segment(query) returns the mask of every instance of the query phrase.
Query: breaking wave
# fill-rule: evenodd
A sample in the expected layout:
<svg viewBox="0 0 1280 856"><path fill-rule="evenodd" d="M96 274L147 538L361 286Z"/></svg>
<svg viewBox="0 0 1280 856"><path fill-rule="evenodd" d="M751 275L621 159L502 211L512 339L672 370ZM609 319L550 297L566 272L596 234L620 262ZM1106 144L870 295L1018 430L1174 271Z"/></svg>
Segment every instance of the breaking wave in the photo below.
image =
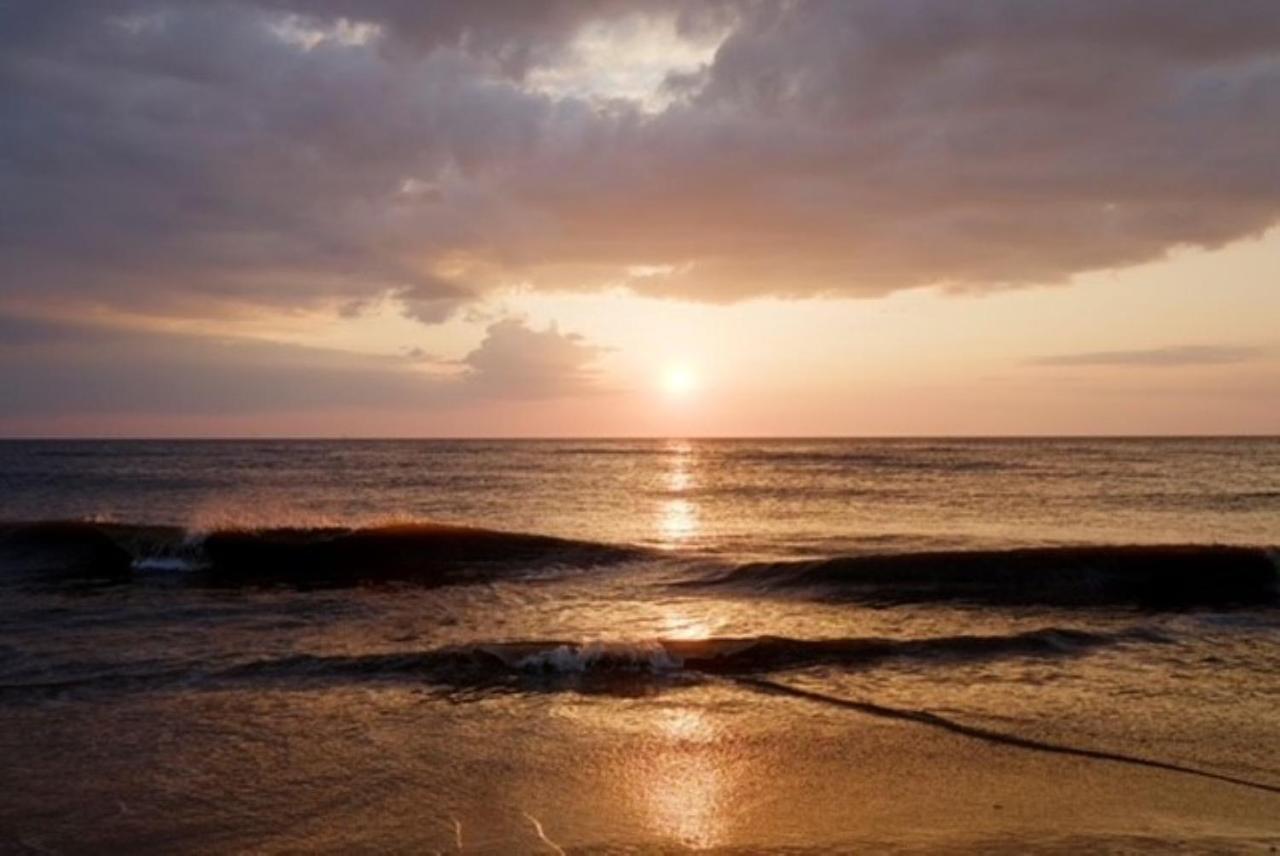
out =
<svg viewBox="0 0 1280 856"><path fill-rule="evenodd" d="M138 526L100 522L58 521L0 526L0 569L50 578L126 581L141 572L188 572L194 581L211 585L283 584L310 587L343 586L383 582L409 582L429 586L484 581L509 572L554 567L592 567L641 557L642 549L546 536L431 523L397 523L366 527L294 527L251 529L226 529L195 533L176 527Z"/></svg>
<svg viewBox="0 0 1280 856"><path fill-rule="evenodd" d="M1136 642L1161 643L1168 640L1156 632L1142 628L1132 628L1110 634L1059 628L1045 628L1012 635L972 635L902 639L870 637L807 639L773 636L654 640L636 643L546 641L472 646L443 650L440 654L488 669L515 674L580 674L596 672L684 672L719 675L737 675L790 670L817 666L868 667L898 658L917 660L996 659L1005 657L1068 656L1111 645Z"/></svg>

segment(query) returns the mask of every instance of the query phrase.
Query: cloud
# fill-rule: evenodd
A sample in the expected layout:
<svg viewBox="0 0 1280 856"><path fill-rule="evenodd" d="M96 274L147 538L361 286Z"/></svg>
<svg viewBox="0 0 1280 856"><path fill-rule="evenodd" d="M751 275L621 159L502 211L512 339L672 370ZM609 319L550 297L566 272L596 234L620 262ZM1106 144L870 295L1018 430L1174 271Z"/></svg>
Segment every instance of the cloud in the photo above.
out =
<svg viewBox="0 0 1280 856"><path fill-rule="evenodd" d="M1111 367L1180 367L1236 364L1253 360L1262 354L1261 349L1250 347L1238 347L1207 345L1181 345L1151 349L1085 352L1081 353L1045 356L1031 360L1030 365L1052 367L1070 366Z"/></svg>
<svg viewBox="0 0 1280 856"><path fill-rule="evenodd" d="M404 315L427 324L439 323L450 317L458 308L474 298L473 294L467 290L437 278L431 277L409 286L395 290L393 295L399 303Z"/></svg>
<svg viewBox="0 0 1280 856"><path fill-rule="evenodd" d="M448 374L419 368L428 355L418 350L405 355L379 356L242 339L156 333L0 316L0 387L5 390L4 414L0 414L0 432L8 419L94 414L218 415L248 413L274 413L340 408L437 411L467 406L513 390L526 398L560 398L593 394L599 390L588 367L601 351L574 334L533 330L517 319L505 319L489 326L485 340Z"/></svg>
<svg viewBox="0 0 1280 856"><path fill-rule="evenodd" d="M542 331L531 329L521 319L505 319L488 326L485 340L461 361L469 368L467 380L477 389L493 395L527 398L543 398L588 392L597 388L597 381L589 367L605 350L589 344L579 335L561 333L554 325Z"/></svg>
<svg viewBox="0 0 1280 856"><path fill-rule="evenodd" d="M1213 247L1261 232L1280 218L1280 6L1270 0L1030 3L1020 0L751 3L496 2L357 0L87 0L0 6L0 301L117 308L186 317L330 306L336 312L397 294L409 315L430 324L501 286L590 289L625 281L639 292L710 302L770 295L867 296L927 284L983 289L1058 281L1082 271L1136 264L1183 246ZM644 75L612 79L602 62L621 54L644 59ZM651 42L654 31L675 40L667 55ZM671 270L669 275L627 278L637 268ZM623 26L639 16L666 26Z"/></svg>

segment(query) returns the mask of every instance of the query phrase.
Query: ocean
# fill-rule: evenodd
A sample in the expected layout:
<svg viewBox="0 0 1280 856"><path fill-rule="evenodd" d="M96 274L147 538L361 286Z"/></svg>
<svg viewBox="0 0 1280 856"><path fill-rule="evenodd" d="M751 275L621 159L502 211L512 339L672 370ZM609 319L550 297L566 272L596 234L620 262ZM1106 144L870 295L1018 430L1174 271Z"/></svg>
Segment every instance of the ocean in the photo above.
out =
<svg viewBox="0 0 1280 856"><path fill-rule="evenodd" d="M1280 438L1132 439L4 441L0 452L0 852L257 853L316 852L642 853L657 852L1267 852L1280 846L1280 553Z"/></svg>

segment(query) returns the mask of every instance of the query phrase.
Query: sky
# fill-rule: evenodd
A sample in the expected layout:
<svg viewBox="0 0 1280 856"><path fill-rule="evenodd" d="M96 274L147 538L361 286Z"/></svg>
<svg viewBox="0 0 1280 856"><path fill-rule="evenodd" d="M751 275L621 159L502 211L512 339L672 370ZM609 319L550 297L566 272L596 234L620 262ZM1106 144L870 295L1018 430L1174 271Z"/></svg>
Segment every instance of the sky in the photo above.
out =
<svg viewBox="0 0 1280 856"><path fill-rule="evenodd" d="M1280 4L1270 0L798 0L486 0L0 0L0 436L747 436L1280 433Z"/></svg>

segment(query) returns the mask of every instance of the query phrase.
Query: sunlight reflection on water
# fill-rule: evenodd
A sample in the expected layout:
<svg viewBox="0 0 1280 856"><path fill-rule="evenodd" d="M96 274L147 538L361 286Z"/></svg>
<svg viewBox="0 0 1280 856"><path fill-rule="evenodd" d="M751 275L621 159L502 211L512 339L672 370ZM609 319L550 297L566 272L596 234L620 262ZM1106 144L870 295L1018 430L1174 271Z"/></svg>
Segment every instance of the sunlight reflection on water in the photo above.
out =
<svg viewBox="0 0 1280 856"><path fill-rule="evenodd" d="M711 616L695 617L680 611L664 610L661 622L660 635L661 639L686 640L707 639L715 635L719 626L723 624L723 620Z"/></svg>
<svg viewBox="0 0 1280 856"><path fill-rule="evenodd" d="M662 508L659 526L662 541L671 546L697 535L698 528L697 506L688 500L678 499L665 502Z"/></svg>
<svg viewBox="0 0 1280 856"><path fill-rule="evenodd" d="M644 775L638 778L639 797L654 831L659 834L672 837L685 846L698 849L714 847L724 838L724 795L726 788L725 772L707 747L718 737L716 727L704 712L689 706L662 711L653 721L660 748L653 754Z"/></svg>
<svg viewBox="0 0 1280 856"><path fill-rule="evenodd" d="M677 495L661 502L658 517L658 539L664 546L675 547L699 534L699 511L697 503L682 495L694 488L696 459L692 444L685 441L674 441L667 445L667 467L662 477L668 494Z"/></svg>

